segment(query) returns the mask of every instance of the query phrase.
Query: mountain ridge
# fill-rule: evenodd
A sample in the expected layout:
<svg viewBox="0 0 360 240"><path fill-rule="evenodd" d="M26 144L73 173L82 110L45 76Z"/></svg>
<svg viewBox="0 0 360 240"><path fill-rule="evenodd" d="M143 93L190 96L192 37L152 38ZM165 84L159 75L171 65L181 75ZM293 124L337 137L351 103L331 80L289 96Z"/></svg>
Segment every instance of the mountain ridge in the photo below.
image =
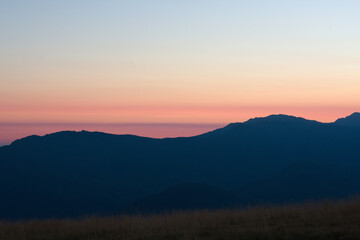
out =
<svg viewBox="0 0 360 240"><path fill-rule="evenodd" d="M305 122L315 124L321 124L340 125L342 126L351 124L352 126L356 125L360 125L360 112L354 112L348 116L341 118L339 118L333 122L327 123L321 122L316 120L312 120L301 117L297 117L292 115L282 114L273 114L263 117L259 117L251 118L243 122L236 122L230 123L225 126L221 128L216 129L212 131L201 134L188 137L172 137L158 138L146 137L130 134L118 134L108 133L96 131L86 131L88 130L74 131L68 130L51 133L42 136L38 135L32 135L21 138L14 141L8 145L0 146L0 148L11 145L12 143L16 143L23 140L25 141L29 139L35 139L39 137L45 137L64 134L73 133L77 133L86 134L90 133L99 134L104 134L116 136L127 136L131 137L132 136L147 139L169 139L188 138L200 136L209 133L223 129L227 128L231 128L239 126L243 124L250 124L269 123L273 122L288 123L294 123Z"/></svg>
<svg viewBox="0 0 360 240"><path fill-rule="evenodd" d="M354 126L360 126L360 114L359 112L355 112L350 115L346 117L337 119L334 123L337 124L341 125Z"/></svg>
<svg viewBox="0 0 360 240"><path fill-rule="evenodd" d="M129 135L117 135L98 132L82 132L66 131L41 136L31 136L14 142L10 145L0 148L0 192L0 218L55 217L74 217L91 214L119 214L127 206L135 201L180 184L199 182L220 189L233 192L249 183L265 179L273 179L281 170L298 162L310 161L320 165L329 164L352 174L348 169L360 170L360 138L360 128L353 126L345 126L333 123L320 123L288 116L279 115L265 119L260 119L247 123L231 124L217 130L193 137L156 139ZM251 195L261 196L271 203L275 200L267 195L270 184L284 182L283 188L289 187L291 181L303 189L312 185L303 186L300 180L283 175L272 181L262 181L262 191ZM333 171L322 171L320 166L311 176L318 176L326 179L327 174L334 175ZM323 195L340 197L346 193L331 189ZM349 185L349 192L360 187L357 182L342 181ZM316 186L322 186L320 181L310 192L309 197L316 191ZM245 195L243 200L258 200ZM301 178L305 172L298 172L296 178ZM284 194L281 201L291 200ZM301 200L303 196L294 195L297 199L292 200ZM337 179L336 175L328 179Z"/></svg>

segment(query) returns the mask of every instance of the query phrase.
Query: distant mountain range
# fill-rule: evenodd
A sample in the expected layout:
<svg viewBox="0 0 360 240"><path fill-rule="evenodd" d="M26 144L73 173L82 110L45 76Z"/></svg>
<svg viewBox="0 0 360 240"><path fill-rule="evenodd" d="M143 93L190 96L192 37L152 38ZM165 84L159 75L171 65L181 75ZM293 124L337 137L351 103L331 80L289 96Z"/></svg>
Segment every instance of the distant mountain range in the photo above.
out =
<svg viewBox="0 0 360 240"><path fill-rule="evenodd" d="M285 115L273 115L263 118L254 118L242 123L232 123L223 128L194 137L156 139L127 135L115 135L96 132L60 132L42 136L30 136L16 141L8 146L0 147L0 219L67 217L75 217L92 214L107 215L138 212L143 213L179 210L227 208L240 207L250 204L277 204L327 198L335 199L357 194L360 188L360 113L355 113L347 117L339 119L333 123L322 123Z"/></svg>

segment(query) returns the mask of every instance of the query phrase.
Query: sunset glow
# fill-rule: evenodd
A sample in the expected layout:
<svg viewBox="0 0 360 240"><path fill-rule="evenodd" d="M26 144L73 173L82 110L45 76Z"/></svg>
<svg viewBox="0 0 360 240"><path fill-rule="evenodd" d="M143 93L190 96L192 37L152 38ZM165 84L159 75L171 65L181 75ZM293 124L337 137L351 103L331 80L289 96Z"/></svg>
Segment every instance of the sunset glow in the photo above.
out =
<svg viewBox="0 0 360 240"><path fill-rule="evenodd" d="M267 1L119 1L1 1L0 6L0 122L0 145L7 144L16 139L31 134L42 134L62 130L78 130L103 131L120 134L128 133L152 137L192 136L223 126L231 122L242 122L250 118L282 113L325 122L330 122L360 110L360 29L359 2L352 0L287 1L283 0Z"/></svg>

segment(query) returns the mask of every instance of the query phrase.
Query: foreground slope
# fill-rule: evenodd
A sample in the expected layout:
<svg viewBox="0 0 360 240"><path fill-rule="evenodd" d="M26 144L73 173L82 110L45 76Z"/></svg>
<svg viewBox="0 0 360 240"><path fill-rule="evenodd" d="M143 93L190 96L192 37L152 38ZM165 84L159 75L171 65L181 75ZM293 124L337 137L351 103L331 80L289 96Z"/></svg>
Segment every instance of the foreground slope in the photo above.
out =
<svg viewBox="0 0 360 240"><path fill-rule="evenodd" d="M0 147L0 191L0 218L67 217L71 217L92 214L112 214L120 212L136 200L147 197L173 186L184 183L201 183L234 192L252 182L273 177L290 165L305 161L321 164L325 163L344 169L360 169L359 161L360 157L360 127L355 124L342 124L338 122L327 124L284 115L273 115L268 117L252 119L246 122L230 124L224 128L198 136L189 138L155 139L126 135L116 135L94 132L61 132L47 135L43 137L32 136L16 141L9 146ZM358 189L358 181L349 180L350 189ZM360 120L356 114L349 117L352 123ZM349 179L357 178L352 175Z"/></svg>
<svg viewBox="0 0 360 240"><path fill-rule="evenodd" d="M70 239L85 240L110 240L114 239L141 240L156 240L160 239L183 240L197 239L202 240L214 240L253 239L301 240L356 239L360 239L360 203L359 199L337 202L325 202L314 204L304 204L296 206L290 206L267 208L258 207L245 210L230 210L183 212L176 212L171 214L147 216L127 216L100 218L96 217L74 220L52 220L21 222L0 222L0 239L13 240L66 240Z"/></svg>

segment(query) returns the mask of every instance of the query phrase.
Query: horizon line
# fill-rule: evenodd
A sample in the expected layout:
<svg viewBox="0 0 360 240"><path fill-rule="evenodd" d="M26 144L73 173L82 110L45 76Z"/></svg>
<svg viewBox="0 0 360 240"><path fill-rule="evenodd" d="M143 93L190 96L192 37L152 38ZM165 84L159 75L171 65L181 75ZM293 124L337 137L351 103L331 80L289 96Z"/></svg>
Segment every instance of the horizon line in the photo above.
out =
<svg viewBox="0 0 360 240"><path fill-rule="evenodd" d="M206 126L225 125L233 123L243 123L249 120L256 118L265 118L271 116L281 115L286 116L301 118L312 121L316 121L322 123L332 123L339 119L344 118L350 116L355 113L360 113L356 111L348 115L340 117L333 121L322 121L314 119L306 118L299 115L294 115L282 113L276 113L270 114L263 116L257 116L251 117L246 120L240 121L218 122L182 122L184 123L178 122L39 122L8 122L10 121L2 122L0 120L0 125L22 125L20 124L29 125L42 125L40 124L47 125L114 125L112 126L121 125L138 126L142 125L155 126L183 126L187 125L196 126Z"/></svg>
<svg viewBox="0 0 360 240"><path fill-rule="evenodd" d="M4 133L14 127L24 126L21 135L19 132L11 137L7 134L0 136L0 147L9 145L16 140L35 135L42 136L59 132L69 131L78 132L84 131L89 132L98 132L116 135L132 135L136 136L156 139L190 137L196 136L222 128L234 123L244 123L253 119L266 118L272 116L284 116L304 119L307 121L314 121L323 124L331 124L336 122L337 120L345 118L359 112L354 112L349 115L338 118L332 122L322 122L288 114L272 114L262 117L254 117L242 122L216 123L79 123L81 122L74 123L66 122L62 123L56 122L0 122L0 127L4 129Z"/></svg>

